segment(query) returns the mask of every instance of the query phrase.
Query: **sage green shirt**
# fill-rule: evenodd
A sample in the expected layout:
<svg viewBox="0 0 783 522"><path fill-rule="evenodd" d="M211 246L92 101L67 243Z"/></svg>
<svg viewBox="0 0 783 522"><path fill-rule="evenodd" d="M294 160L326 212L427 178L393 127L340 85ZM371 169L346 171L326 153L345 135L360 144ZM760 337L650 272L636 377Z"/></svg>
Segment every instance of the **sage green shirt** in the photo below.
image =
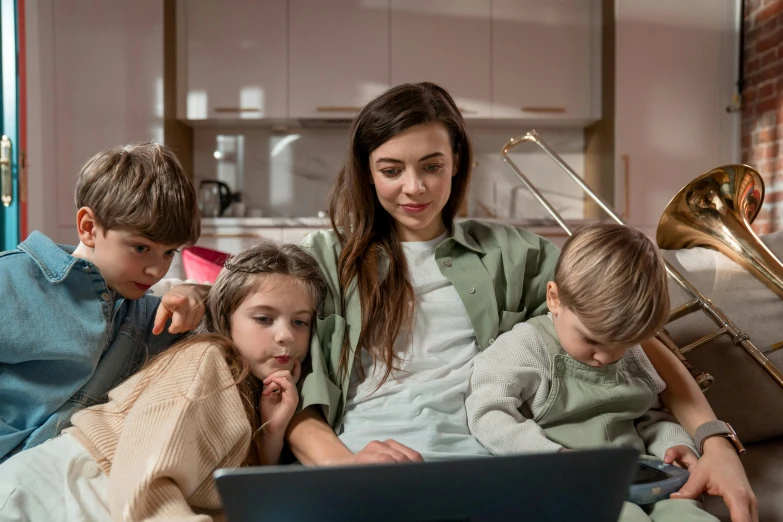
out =
<svg viewBox="0 0 783 522"><path fill-rule="evenodd" d="M507 226L470 220L453 224L453 235L437 245L435 257L442 274L451 282L463 302L475 332L479 350L485 350L500 334L510 330L515 324L547 312L545 296L547 282L552 280L559 251L551 242L530 232ZM337 268L341 247L335 233L331 230L315 232L307 236L300 245L318 261L327 285L327 292L317 319L315 333L312 337L310 352L312 370L304 379L301 386L300 409L319 404L328 423L336 430L341 424L352 368L339 380L338 373L341 348L346 334L352 351L349 364L353 362L361 327L361 305L355 283L348 287L343 310Z"/></svg>

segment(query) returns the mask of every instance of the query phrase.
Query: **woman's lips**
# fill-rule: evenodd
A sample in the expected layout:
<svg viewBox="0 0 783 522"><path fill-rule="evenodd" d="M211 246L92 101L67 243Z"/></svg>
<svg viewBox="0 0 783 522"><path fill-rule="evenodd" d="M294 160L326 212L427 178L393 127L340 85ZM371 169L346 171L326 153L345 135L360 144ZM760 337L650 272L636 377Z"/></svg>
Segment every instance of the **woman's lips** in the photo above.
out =
<svg viewBox="0 0 783 522"><path fill-rule="evenodd" d="M273 358L280 364L286 364L290 362L291 358L290 356L277 356Z"/></svg>
<svg viewBox="0 0 783 522"><path fill-rule="evenodd" d="M410 213L420 213L424 211L429 205L429 203L425 203L423 204L405 204L400 206L407 212Z"/></svg>

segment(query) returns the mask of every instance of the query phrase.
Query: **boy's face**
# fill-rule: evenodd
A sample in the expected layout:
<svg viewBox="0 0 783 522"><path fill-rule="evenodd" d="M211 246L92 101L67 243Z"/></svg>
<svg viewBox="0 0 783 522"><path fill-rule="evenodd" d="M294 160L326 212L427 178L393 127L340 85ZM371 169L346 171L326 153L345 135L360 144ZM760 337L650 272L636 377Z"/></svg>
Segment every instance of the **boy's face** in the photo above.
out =
<svg viewBox="0 0 783 522"><path fill-rule="evenodd" d="M567 307L560 303L557 293L557 285L553 282L549 282L547 289L547 301L549 309L553 316L554 326L559 340L565 352L574 359L590 366L599 367L616 362L622 358L627 350L634 345L609 345L594 341L595 335L583 325L579 317Z"/></svg>
<svg viewBox="0 0 783 522"><path fill-rule="evenodd" d="M148 239L132 229L117 227L106 231L96 226L91 239L92 244L85 245L92 249L87 258L99 269L109 288L117 292L125 298L134 300L140 298L167 273L179 245L161 245Z"/></svg>
<svg viewBox="0 0 783 522"><path fill-rule="evenodd" d="M250 365L251 373L261 381L276 372L288 370L293 374L296 361L303 362L309 350L311 326L314 314L311 297L293 277L274 274L265 276L259 286L248 295L232 315L230 321L231 337L238 350Z"/></svg>

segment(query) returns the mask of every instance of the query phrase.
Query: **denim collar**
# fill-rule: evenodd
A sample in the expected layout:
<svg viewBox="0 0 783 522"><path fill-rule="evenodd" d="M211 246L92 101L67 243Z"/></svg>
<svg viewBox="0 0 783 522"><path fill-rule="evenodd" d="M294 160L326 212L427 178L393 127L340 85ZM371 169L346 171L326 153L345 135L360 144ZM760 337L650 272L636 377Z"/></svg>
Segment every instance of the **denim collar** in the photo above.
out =
<svg viewBox="0 0 783 522"><path fill-rule="evenodd" d="M37 231L33 231L26 240L19 245L19 249L30 255L35 261L47 279L54 284L62 282L68 275L70 271L76 264L82 262L85 266L93 264L85 260L72 256L75 247L57 244L41 232Z"/></svg>

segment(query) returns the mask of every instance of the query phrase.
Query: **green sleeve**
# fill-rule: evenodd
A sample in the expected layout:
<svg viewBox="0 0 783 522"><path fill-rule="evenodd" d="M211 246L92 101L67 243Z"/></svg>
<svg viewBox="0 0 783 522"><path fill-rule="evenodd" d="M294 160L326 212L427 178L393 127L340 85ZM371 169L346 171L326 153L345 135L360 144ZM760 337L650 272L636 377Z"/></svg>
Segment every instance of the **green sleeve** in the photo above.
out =
<svg viewBox="0 0 783 522"><path fill-rule="evenodd" d="M337 374L337 366L345 332L345 320L340 314L341 309L339 284L337 273L337 262L339 254L337 238L331 231L317 231L304 238L300 246L315 258L327 285L327 292L319 309L315 327L311 333L310 352L310 369L300 384L300 409L316 405L322 406L324 417L333 428L337 420L342 395Z"/></svg>

